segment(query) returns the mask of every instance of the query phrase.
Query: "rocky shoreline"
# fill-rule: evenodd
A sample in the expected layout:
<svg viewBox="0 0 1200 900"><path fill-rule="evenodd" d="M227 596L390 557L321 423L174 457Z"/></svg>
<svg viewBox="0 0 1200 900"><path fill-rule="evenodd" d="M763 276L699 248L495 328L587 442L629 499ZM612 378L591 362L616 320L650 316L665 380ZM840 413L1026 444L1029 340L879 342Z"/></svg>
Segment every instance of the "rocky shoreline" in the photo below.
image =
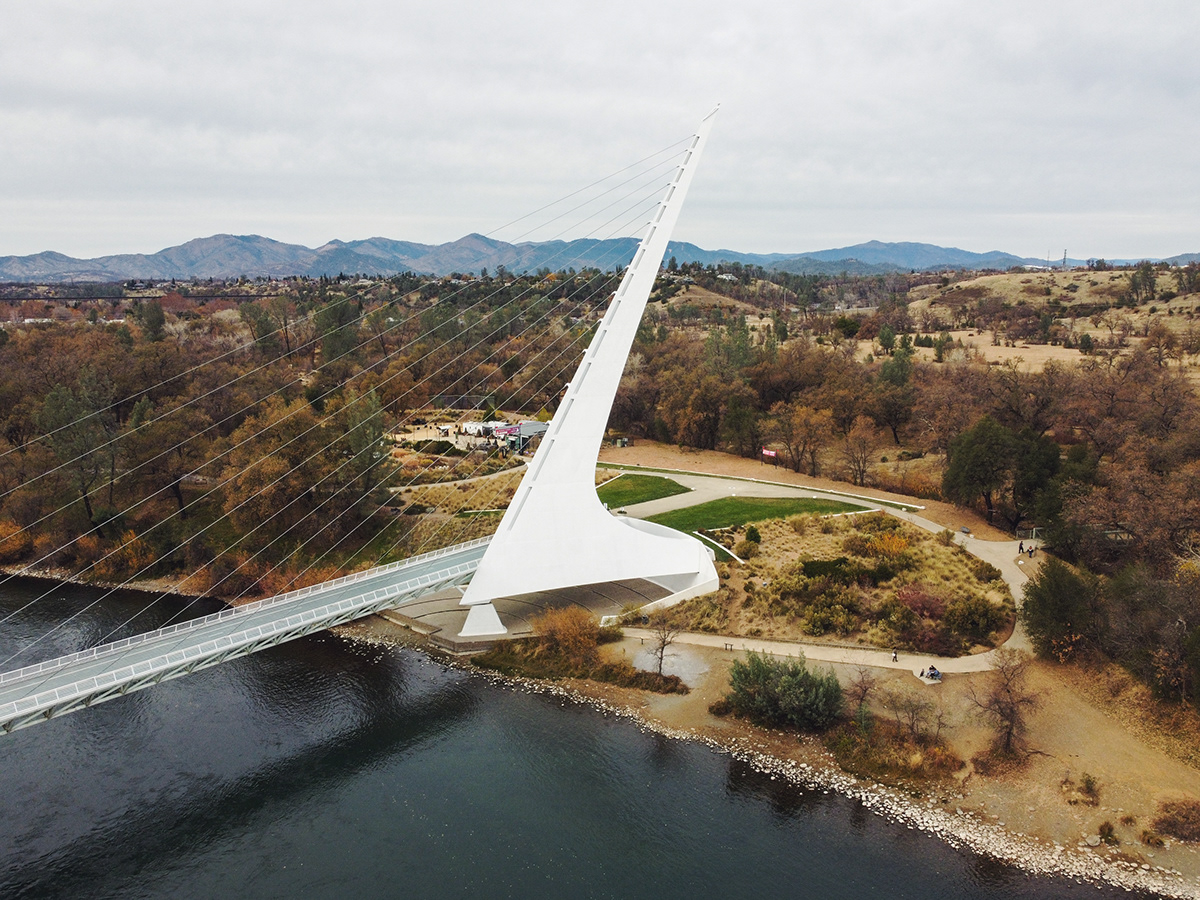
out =
<svg viewBox="0 0 1200 900"><path fill-rule="evenodd" d="M806 790L833 791L859 803L883 819L936 837L955 849L963 849L1006 863L1034 875L1068 878L1077 882L1110 886L1184 900L1200 900L1200 879L1189 879L1174 869L1126 860L1103 858L1084 841L1075 847L1048 843L1004 828L1002 823L991 823L961 808L943 808L934 799L919 803L894 788L862 780L841 770L831 760L826 765L783 759L772 753L766 738L718 737L667 726L631 708L558 683L482 671L461 660L430 649L418 640L402 641L361 630L337 630L346 639L418 650L446 666L515 690L553 696L592 707L602 713L627 720L643 731L674 739L695 742L747 764L771 778L782 778Z"/></svg>
<svg viewBox="0 0 1200 900"><path fill-rule="evenodd" d="M33 569L24 566L4 565L0 567L0 573L7 576L52 581L108 590L124 590L148 593L168 594L194 598L200 596L180 589L180 585L188 579L163 578L139 580L127 583L120 583L78 578L69 570L52 567Z"/></svg>

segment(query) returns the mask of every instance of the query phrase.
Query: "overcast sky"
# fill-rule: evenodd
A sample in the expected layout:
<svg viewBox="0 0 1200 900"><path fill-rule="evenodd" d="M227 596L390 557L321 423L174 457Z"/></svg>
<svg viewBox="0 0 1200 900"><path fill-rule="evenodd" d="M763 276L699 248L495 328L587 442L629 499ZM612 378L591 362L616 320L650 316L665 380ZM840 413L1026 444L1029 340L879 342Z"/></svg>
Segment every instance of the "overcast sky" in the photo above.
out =
<svg viewBox="0 0 1200 900"><path fill-rule="evenodd" d="M815 250L871 240L924 242L1032 256L1141 257L1200 251L1200 3L1196 0L984 2L963 0L780 2L508 0L504 2L264 2L60 2L0 3L0 255L56 250L77 256L156 250L215 232L254 233L309 246L376 235L435 244L495 227L687 135L717 101L723 107L674 237L708 247L770 253Z"/></svg>

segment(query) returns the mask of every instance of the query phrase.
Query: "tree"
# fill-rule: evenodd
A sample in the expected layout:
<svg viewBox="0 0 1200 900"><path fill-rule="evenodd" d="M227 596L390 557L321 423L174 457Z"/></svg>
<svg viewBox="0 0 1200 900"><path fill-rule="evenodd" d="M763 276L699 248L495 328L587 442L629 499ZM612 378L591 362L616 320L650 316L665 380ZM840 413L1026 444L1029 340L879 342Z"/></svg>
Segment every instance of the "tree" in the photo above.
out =
<svg viewBox="0 0 1200 900"><path fill-rule="evenodd" d="M989 416L984 416L975 426L959 435L950 445L947 464L943 477L943 491L949 499L962 504L969 504L980 498L984 500L988 521L992 520L995 509L994 496L1008 481L1012 465L1013 437L1011 433Z"/></svg>
<svg viewBox="0 0 1200 900"><path fill-rule="evenodd" d="M880 328L877 338L880 347L884 354L890 355L895 348L896 342L896 334L892 327L887 324L883 324Z"/></svg>
<svg viewBox="0 0 1200 900"><path fill-rule="evenodd" d="M878 441L877 431L870 419L864 416L859 416L845 438L843 446L843 456L850 469L853 483L860 486L865 485L867 472Z"/></svg>
<svg viewBox="0 0 1200 900"><path fill-rule="evenodd" d="M111 418L111 413L96 387L97 379L93 370L85 366L79 375L80 384L76 391L57 383L49 392L37 416L36 424L43 433L45 442L65 467L82 502L89 522L97 521L90 496L107 467L111 472L114 447L106 443L106 420Z"/></svg>
<svg viewBox="0 0 1200 900"><path fill-rule="evenodd" d="M783 445L784 458L788 466L798 473L806 469L809 475L815 477L819 469L819 455L827 445L832 436L832 416L828 410L820 410L806 406L779 402L771 409L772 421L771 437Z"/></svg>
<svg viewBox="0 0 1200 900"><path fill-rule="evenodd" d="M873 670L869 666L861 665L856 668L850 680L850 686L848 692L850 701L856 710L864 705L877 686L878 680Z"/></svg>
<svg viewBox="0 0 1200 900"><path fill-rule="evenodd" d="M147 342L155 343L163 340L165 333L165 315L162 306L158 299L148 301L141 306L140 321L144 336Z"/></svg>
<svg viewBox="0 0 1200 900"><path fill-rule="evenodd" d="M680 634L682 630L664 618L658 618L651 626L653 641L651 652L657 662L657 673L663 676L663 667L667 648L673 644Z"/></svg>
<svg viewBox="0 0 1200 900"><path fill-rule="evenodd" d="M338 299L327 304L318 311L315 318L315 325L321 336L322 360L327 363L340 358L354 351L358 345L358 315L356 307L346 300ZM453 316L457 319L457 311L452 305L446 304Z"/></svg>
<svg viewBox="0 0 1200 900"><path fill-rule="evenodd" d="M762 439L762 433L759 426L759 415L755 405L756 398L752 390L739 380L729 388L721 425L721 432L724 443L738 455L745 457L755 457L759 455Z"/></svg>
<svg viewBox="0 0 1200 900"><path fill-rule="evenodd" d="M922 694L917 694L908 688L887 692L884 699L885 704L892 712L898 727L906 729L913 740L919 742L925 737L927 724L934 709L934 703Z"/></svg>
<svg viewBox="0 0 1200 900"><path fill-rule="evenodd" d="M238 310L240 316L250 329L256 345L266 356L271 357L277 356L280 348L275 323L267 310L257 303L243 303Z"/></svg>
<svg viewBox="0 0 1200 900"><path fill-rule="evenodd" d="M889 429L897 446L900 444L899 430L912 420L916 400L914 390L907 383L898 385L881 377L874 387L871 408L872 416L878 425ZM886 361L884 365L896 361L894 357ZM903 351L897 351L898 358Z"/></svg>
<svg viewBox="0 0 1200 900"><path fill-rule="evenodd" d="M972 684L968 690L968 695L979 714L995 730L994 753L1011 757L1023 748L1023 738L1027 728L1028 715L1040 706L1040 696L1028 687L1027 681L1031 658L1022 651L1001 648L993 652L993 668L986 687L981 690Z"/></svg>
<svg viewBox="0 0 1200 900"><path fill-rule="evenodd" d="M1137 266L1130 278L1130 297L1138 304L1154 302L1157 292L1157 274L1152 263L1144 261Z"/></svg>

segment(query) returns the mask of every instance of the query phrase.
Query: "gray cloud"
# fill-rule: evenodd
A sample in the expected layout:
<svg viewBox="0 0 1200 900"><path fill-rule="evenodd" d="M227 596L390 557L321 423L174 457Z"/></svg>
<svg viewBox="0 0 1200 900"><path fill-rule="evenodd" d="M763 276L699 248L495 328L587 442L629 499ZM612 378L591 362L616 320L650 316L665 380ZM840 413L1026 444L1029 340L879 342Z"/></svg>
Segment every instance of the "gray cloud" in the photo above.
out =
<svg viewBox="0 0 1200 900"><path fill-rule="evenodd" d="M1166 255L1200 249L1200 179L1193 160L1200 135L1200 60L1193 45L1200 14L1195 2L991 2L741 3L460 2L435 4L256 2L7 4L0 12L7 47L0 57L0 254L55 249L76 255L153 250L203 234L256 232L306 244L374 235L433 242L491 228L684 136L717 99L725 106L676 236L706 246L761 251L808 250L869 239L918 240L1031 255Z"/></svg>

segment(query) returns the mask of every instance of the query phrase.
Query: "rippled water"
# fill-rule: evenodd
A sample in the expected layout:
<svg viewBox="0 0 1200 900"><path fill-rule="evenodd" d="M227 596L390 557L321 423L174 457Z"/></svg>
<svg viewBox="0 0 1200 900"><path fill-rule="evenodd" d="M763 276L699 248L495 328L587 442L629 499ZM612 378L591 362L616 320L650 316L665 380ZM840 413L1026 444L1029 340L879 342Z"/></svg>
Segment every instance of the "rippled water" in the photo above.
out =
<svg viewBox="0 0 1200 900"><path fill-rule="evenodd" d="M706 748L642 732L630 723L555 697L528 693L443 667L416 652L368 648L325 635L296 642L0 738L0 898L110 898L639 897L990 898L1114 896L1119 892L1027 875L882 820L850 800L785 784ZM99 594L91 589L63 585L49 599L0 627L0 655L5 657ZM133 593L111 597L82 623L55 636L38 656L74 649L122 622L148 599ZM0 588L0 616L45 589L45 582L12 581ZM130 627L151 627L176 612L181 601L167 597Z"/></svg>

